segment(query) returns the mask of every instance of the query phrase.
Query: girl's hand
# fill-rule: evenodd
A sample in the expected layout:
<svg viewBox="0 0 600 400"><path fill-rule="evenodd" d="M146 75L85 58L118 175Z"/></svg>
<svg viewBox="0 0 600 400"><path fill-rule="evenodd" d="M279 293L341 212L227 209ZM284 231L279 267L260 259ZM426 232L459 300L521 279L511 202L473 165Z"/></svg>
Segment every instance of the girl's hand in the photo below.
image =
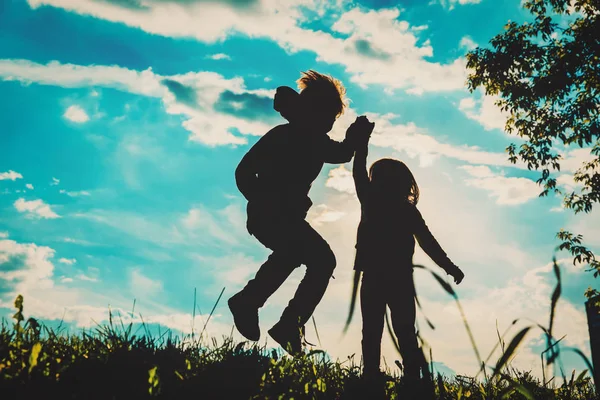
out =
<svg viewBox="0 0 600 400"><path fill-rule="evenodd" d="M451 275L453 276L455 284L460 284L464 278L465 275L464 274L458 267L457 270L452 273Z"/></svg>

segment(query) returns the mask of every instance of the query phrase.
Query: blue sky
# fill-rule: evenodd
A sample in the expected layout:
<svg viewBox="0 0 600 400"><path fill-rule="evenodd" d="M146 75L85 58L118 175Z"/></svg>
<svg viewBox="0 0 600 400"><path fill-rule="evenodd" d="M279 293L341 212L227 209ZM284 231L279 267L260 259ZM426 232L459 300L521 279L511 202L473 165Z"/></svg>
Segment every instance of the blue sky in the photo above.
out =
<svg viewBox="0 0 600 400"><path fill-rule="evenodd" d="M224 287L226 298L241 288L269 253L245 232L245 202L235 187L234 170L245 151L272 127L285 121L272 109L272 97L278 85L294 86L300 72L311 68L335 76L345 84L352 104L330 134L339 140L357 115L366 114L376 123L368 162L392 156L407 161L422 189L421 211L431 229L450 256L467 274L458 291L482 353L487 354L495 344L496 320L501 330L520 316L547 324L550 295L554 282L549 263L555 253L555 232L564 227L585 235L591 245L600 248L597 214L578 218L562 210L559 197L538 198L537 173L509 163L503 149L516 139L503 132L505 116L494 106L494 98L465 90L467 50L485 44L510 20L523 21L528 18L518 0L457 0L360 2L307 0L188 1L40 0L17 1L0 0L0 244L0 305L6 318L17 292L25 296L25 313L54 324L63 318L73 331L107 319L108 308L130 310L133 300L146 321L183 332L190 332L194 289L198 292L199 326ZM314 204L308 218L330 243L339 261L335 277L315 314L324 349L340 360L360 351L360 323L357 317L345 339L339 339L348 303L359 209L348 166L326 165L310 191ZM478 368L455 304L426 273L415 273L425 312L437 329L422 328L437 362L459 373L472 373ZM564 261L564 295L559 304L556 334L589 354L583 290L596 283L583 267L570 266L565 253L556 256ZM261 311L261 327L265 333L290 298L303 273L300 268ZM536 332L513 363L540 375L539 352L545 347ZM572 175L590 149L563 149L565 160L557 181L564 187L573 187ZM231 333L232 320L222 300L207 329L217 337ZM564 355L565 370L584 367L576 357ZM396 357L389 340L384 339L384 354L388 360ZM420 250L415 260L436 268Z"/></svg>

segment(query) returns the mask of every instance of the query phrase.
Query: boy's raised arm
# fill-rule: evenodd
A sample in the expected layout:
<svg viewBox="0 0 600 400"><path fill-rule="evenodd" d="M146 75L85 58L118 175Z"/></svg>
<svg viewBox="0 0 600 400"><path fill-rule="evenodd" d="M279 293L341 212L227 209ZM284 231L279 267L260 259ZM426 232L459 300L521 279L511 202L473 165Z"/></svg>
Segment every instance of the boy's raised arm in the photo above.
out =
<svg viewBox="0 0 600 400"><path fill-rule="evenodd" d="M354 147L347 135L346 138L341 142L336 141L328 137L326 144L325 157L324 162L332 164L342 164L350 161L354 153Z"/></svg>
<svg viewBox="0 0 600 400"><path fill-rule="evenodd" d="M335 164L339 164L349 162L353 156L358 143L362 141L361 135L369 136L374 128L374 123L369 122L366 116L359 116L349 127L346 132L345 139L341 142L334 141L328 137L325 153L325 162Z"/></svg>

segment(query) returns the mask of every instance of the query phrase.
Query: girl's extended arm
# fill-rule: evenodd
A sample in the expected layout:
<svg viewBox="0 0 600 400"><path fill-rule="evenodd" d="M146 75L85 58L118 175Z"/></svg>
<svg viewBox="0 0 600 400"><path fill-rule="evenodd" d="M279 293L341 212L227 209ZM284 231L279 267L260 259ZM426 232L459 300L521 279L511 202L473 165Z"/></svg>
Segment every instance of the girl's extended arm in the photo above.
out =
<svg viewBox="0 0 600 400"><path fill-rule="evenodd" d="M355 153L353 165L353 171L352 171L355 184L356 191L360 202L363 203L366 199L368 191L368 187L370 182L368 176L367 170L366 163L368 152L368 142L358 145Z"/></svg>
<svg viewBox="0 0 600 400"><path fill-rule="evenodd" d="M456 277L463 273L459 269L449 258L431 232L427 226L421 214L416 207L414 209L416 218L415 219L415 236L420 246L434 262L452 276Z"/></svg>

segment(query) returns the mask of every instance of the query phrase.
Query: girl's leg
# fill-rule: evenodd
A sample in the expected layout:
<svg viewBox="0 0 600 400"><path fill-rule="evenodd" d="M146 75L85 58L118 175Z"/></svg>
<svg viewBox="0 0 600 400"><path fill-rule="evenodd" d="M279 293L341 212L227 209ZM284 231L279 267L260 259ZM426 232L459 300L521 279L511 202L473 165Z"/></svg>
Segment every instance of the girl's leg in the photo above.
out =
<svg viewBox="0 0 600 400"><path fill-rule="evenodd" d="M395 290L386 290L388 297L388 304L390 308L393 328L398 341L403 360L405 377L409 379L420 379L420 371L423 366L424 357L421 350L418 345L415 328L416 310L414 297L415 291L412 273L406 273L388 280L394 282Z"/></svg>
<svg viewBox="0 0 600 400"><path fill-rule="evenodd" d="M363 376L375 376L379 371L381 348L381 342L383 331L386 305L385 298L382 286L382 279L376 274L370 274L368 271L363 273L360 296L362 319L362 342L363 364Z"/></svg>

